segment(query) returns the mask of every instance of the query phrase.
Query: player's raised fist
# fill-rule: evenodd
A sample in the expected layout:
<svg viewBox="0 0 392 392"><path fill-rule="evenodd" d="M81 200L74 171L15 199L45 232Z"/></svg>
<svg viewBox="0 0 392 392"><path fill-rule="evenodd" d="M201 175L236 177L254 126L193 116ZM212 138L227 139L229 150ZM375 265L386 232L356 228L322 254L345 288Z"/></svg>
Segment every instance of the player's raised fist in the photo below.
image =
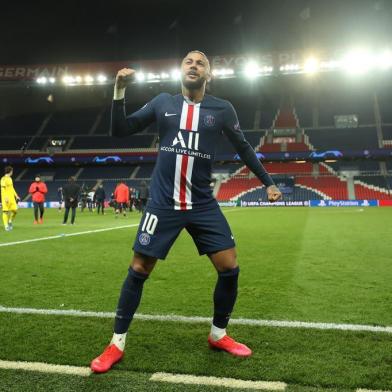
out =
<svg viewBox="0 0 392 392"><path fill-rule="evenodd" d="M120 70L119 70L116 77L116 88L119 89L126 88L129 83L135 78L135 70L128 68L124 68Z"/></svg>
<svg viewBox="0 0 392 392"><path fill-rule="evenodd" d="M275 202L281 199L282 195L282 194L279 189L274 185L272 185L267 188L267 194L269 202Z"/></svg>

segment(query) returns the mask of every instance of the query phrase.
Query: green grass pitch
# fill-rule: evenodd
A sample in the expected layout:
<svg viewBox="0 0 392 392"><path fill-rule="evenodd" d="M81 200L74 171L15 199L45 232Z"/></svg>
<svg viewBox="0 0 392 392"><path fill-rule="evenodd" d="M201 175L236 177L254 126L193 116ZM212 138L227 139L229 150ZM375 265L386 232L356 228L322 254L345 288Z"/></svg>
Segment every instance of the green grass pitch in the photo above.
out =
<svg viewBox="0 0 392 392"><path fill-rule="evenodd" d="M392 208L229 208L224 210L235 237L241 271L239 294L233 318L362 324L392 326ZM125 359L106 375L85 377L43 374L11 370L0 370L0 391L220 391L224 388L158 384L148 381L153 372L166 372L257 380L287 382L289 391L350 390L361 388L384 390L392 389L392 334L383 333L228 325L230 334L253 347L254 356L244 360L208 350L206 340L209 329L208 324L187 324L176 322L134 320L129 333ZM45 224L33 226L32 210L20 210L12 232L0 231L0 245L11 242L127 225L135 227L0 247L0 306L48 309L69 309L113 312L132 253L131 248L141 214L133 213L115 220L111 210L103 217L87 211L77 214L76 226L61 226L61 215L55 210L46 210ZM0 360L44 362L80 366L87 366L109 341L112 331L112 319L0 313ZM161 315L212 316L212 296L216 274L207 257L199 257L191 238L183 231L166 259L159 263L146 284L139 313Z"/></svg>

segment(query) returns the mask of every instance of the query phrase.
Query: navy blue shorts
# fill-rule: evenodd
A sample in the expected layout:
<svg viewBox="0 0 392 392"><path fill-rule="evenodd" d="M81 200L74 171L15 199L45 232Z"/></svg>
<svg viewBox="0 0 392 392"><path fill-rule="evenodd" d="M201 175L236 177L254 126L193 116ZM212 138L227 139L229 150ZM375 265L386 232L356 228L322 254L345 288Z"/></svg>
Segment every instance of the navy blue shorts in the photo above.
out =
<svg viewBox="0 0 392 392"><path fill-rule="evenodd" d="M160 259L165 259L171 247L184 227L192 237L200 255L213 253L234 247L235 243L229 226L226 219L218 206L214 206L204 210L188 210L184 211L178 210L159 209L147 206L140 223L133 248L134 251L142 254Z"/></svg>

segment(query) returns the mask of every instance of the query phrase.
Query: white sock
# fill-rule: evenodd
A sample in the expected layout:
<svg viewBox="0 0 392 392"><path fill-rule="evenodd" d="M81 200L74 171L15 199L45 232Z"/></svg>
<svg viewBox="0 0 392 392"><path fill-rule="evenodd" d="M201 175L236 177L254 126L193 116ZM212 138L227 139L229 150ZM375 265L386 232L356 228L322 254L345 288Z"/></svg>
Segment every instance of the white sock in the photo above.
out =
<svg viewBox="0 0 392 392"><path fill-rule="evenodd" d="M216 341L222 338L226 335L226 329L219 328L215 326L212 323L211 328L211 330L210 335L214 341Z"/></svg>
<svg viewBox="0 0 392 392"><path fill-rule="evenodd" d="M124 351L125 347L126 337L127 333L119 334L114 333L111 341L110 344L112 344L116 345L116 347L122 351Z"/></svg>

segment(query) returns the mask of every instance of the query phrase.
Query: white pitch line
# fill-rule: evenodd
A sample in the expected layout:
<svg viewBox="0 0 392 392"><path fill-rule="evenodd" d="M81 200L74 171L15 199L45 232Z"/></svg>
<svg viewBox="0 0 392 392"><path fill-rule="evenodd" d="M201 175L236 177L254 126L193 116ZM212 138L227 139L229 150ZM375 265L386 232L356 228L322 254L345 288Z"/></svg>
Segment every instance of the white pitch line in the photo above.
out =
<svg viewBox="0 0 392 392"><path fill-rule="evenodd" d="M4 243L0 243L0 247L10 246L15 245L35 242L48 240L61 238L68 237L77 236L87 234L96 233L114 230L126 228L135 227L139 225L140 224L130 224L132 225L127 225L107 228L92 230L80 232L65 234L60 234L52 236L36 238L34 239L24 240L12 242Z"/></svg>
<svg viewBox="0 0 392 392"><path fill-rule="evenodd" d="M233 209L223 210L221 211L224 213L236 211L238 211L241 209L239 208L231 208Z"/></svg>
<svg viewBox="0 0 392 392"><path fill-rule="evenodd" d="M212 386L216 386L228 388L248 389L257 390L263 390L284 391L288 384L281 382L257 381L252 381L229 378L224 378L179 374L163 373L159 372L153 374L150 379L150 381L171 383L180 384L205 385Z"/></svg>
<svg viewBox="0 0 392 392"><path fill-rule="evenodd" d="M230 320L230 325L244 325L265 327L294 328L325 330L361 331L392 334L392 326L380 326L357 324L350 324L328 323L299 321L273 320L235 318ZM115 313L111 312L101 312L74 310L56 309L16 308L18 307L5 307L0 305L0 313L27 314L52 315L78 317L107 318L114 318ZM149 321L176 322L196 324L194 323L211 323L211 317L190 316L172 315L159 315L135 314L135 318L140 320Z"/></svg>
<svg viewBox="0 0 392 392"><path fill-rule="evenodd" d="M355 392L392 392L392 391L388 390L376 390L366 389L359 388L355 390L357 391Z"/></svg>
<svg viewBox="0 0 392 392"><path fill-rule="evenodd" d="M86 377L92 374L90 368L86 367L80 367L64 365L57 365L45 363L36 362L8 361L0 360L0 369L15 370L19 370L39 372L46 373L54 373L72 375L82 376Z"/></svg>

